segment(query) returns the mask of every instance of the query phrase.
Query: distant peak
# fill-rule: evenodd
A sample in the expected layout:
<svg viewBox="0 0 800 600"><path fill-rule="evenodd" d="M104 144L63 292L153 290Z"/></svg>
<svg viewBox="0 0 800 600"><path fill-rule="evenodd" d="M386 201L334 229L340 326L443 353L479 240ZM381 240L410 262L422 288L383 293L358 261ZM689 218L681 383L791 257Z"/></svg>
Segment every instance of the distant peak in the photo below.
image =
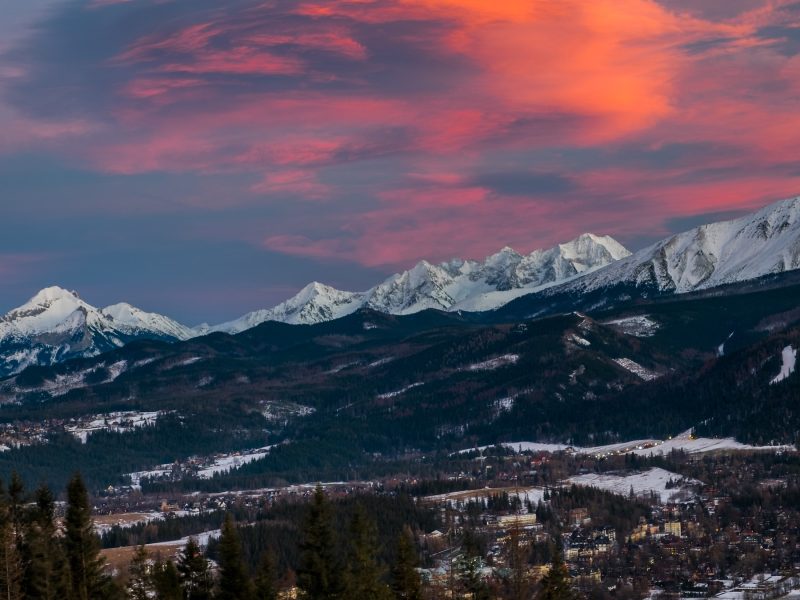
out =
<svg viewBox="0 0 800 600"><path fill-rule="evenodd" d="M38 292L29 300L28 304L43 304L50 303L54 301L66 298L73 299L80 299L76 291L70 291L58 286L51 286L42 289Z"/></svg>
<svg viewBox="0 0 800 600"><path fill-rule="evenodd" d="M299 293L298 295L316 294L323 293L328 293L336 291L335 288L332 287L317 281L313 281L305 286Z"/></svg>

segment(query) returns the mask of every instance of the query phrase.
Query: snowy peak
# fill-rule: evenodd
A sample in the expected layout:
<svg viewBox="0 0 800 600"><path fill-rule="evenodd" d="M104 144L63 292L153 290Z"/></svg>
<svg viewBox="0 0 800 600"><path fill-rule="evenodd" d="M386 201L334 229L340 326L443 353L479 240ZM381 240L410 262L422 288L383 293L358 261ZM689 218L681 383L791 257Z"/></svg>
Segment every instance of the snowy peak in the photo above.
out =
<svg viewBox="0 0 800 600"><path fill-rule="evenodd" d="M343 317L359 309L363 304L363 294L342 291L317 282L312 282L291 298L272 308L259 310L247 314L236 320L197 330L198 334L213 332L239 333L267 321L276 321L294 324L312 324Z"/></svg>
<svg viewBox="0 0 800 600"><path fill-rule="evenodd" d="M800 198L792 198L768 206L752 214L731 220L703 225L688 231L674 235L575 283L572 287L577 290L590 291L620 283L653 288L663 292L682 293L750 280L766 275L779 273L800 268Z"/></svg>
<svg viewBox="0 0 800 600"><path fill-rule="evenodd" d="M160 314L146 312L127 303L118 303L102 309L102 314L110 320L114 326L131 334L142 332L155 333L181 340L185 340L195 336L194 330Z"/></svg>
<svg viewBox="0 0 800 600"><path fill-rule="evenodd" d="M0 377L18 372L31 364L50 364L74 357L91 356L123 345L129 341L141 338L174 340L187 339L194 334L191 330L163 316L142 311L128 304L120 304L100 310L82 300L77 293L53 285L40 291L24 304L0 317Z"/></svg>
<svg viewBox="0 0 800 600"><path fill-rule="evenodd" d="M558 246L562 257L573 262L578 270L585 270L601 263L609 264L614 261L627 257L631 254L628 250L613 238L609 236L597 236L590 233L586 233L567 243ZM578 268L578 264L583 268Z"/></svg>
<svg viewBox="0 0 800 600"><path fill-rule="evenodd" d="M12 334L22 336L38 335L72 328L81 322L85 323L89 313L96 310L81 300L78 294L53 285L40 291L24 304L0 318L0 336Z"/></svg>
<svg viewBox="0 0 800 600"><path fill-rule="evenodd" d="M391 314L410 314L427 309L456 310L477 306L480 311L497 307L520 295L533 292L542 286L554 284L606 265L630 253L611 237L585 234L574 240L547 250L538 250L526 256L507 246L486 258L483 262L456 258L438 265L422 260L409 270L395 274L365 292L347 292L316 282L309 284L293 297L275 307L252 312L239 319L213 327L195 330L197 334L215 331L238 333L269 320L295 324L311 324L346 316L363 307Z"/></svg>

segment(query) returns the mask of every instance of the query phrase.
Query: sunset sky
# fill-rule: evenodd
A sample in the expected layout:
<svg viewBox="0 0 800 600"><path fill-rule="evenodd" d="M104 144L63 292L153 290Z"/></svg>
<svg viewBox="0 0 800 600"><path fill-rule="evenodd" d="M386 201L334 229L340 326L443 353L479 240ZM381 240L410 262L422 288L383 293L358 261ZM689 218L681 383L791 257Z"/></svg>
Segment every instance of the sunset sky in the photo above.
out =
<svg viewBox="0 0 800 600"><path fill-rule="evenodd" d="M4 0L0 22L0 311L20 304L41 287L56 284L75 289L97 306L123 300L192 323L223 320L282 301L312 279L347 289L363 289L422 259L482 258L507 244L526 253L589 232L612 235L634 250L669 233L741 213L800 192L800 1L778 0Z"/></svg>

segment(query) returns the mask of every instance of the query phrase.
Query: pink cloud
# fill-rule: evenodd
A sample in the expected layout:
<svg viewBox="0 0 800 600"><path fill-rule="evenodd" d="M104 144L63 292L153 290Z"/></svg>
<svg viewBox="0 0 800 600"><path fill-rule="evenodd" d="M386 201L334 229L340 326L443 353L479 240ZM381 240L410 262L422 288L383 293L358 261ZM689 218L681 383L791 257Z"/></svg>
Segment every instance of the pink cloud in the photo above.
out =
<svg viewBox="0 0 800 600"><path fill-rule="evenodd" d="M241 175L240 187L216 201L220 207L241 203L321 201L339 209L324 225L298 219L264 225L263 245L280 252L320 258L336 257L370 266L406 264L417 258L488 252L505 242L524 249L553 243L586 230L627 235L663 233L661 223L676 215L748 207L795 192L800 180L784 165L800 152L800 118L795 101L800 94L800 58L780 51L780 41L763 36L764 27L792 25L785 0L773 0L714 19L705 10L671 10L653 0L511 0L491 3L480 0L333 0L295 3L287 15L270 3L248 5L246 9L185 15L192 24L159 23L157 31L128 42L104 64L121 78L107 112L97 123L36 121L30 126L32 143L65 141L64 147L81 155L92 168L119 174L165 172ZM507 194L476 183L478 173L492 171L568 173L575 187L558 194L546 188ZM688 160L670 162L670 152L706 148Z"/></svg>

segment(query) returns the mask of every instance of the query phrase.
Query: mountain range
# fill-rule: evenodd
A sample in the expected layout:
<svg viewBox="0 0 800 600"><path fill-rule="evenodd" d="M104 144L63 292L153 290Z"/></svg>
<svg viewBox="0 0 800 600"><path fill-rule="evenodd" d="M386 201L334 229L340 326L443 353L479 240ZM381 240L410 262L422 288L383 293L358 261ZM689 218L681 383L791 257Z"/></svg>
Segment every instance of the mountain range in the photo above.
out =
<svg viewBox="0 0 800 600"><path fill-rule="evenodd" d="M438 264L423 261L364 292L342 291L314 281L296 295L275 307L255 311L235 320L213 326L188 327L160 314L146 312L123 302L99 310L82 300L76 293L57 287L45 288L20 307L0 318L0 377L20 372L27 366L53 364L70 358L93 356L138 339L180 341L215 332L236 334L268 321L307 325L338 319L364 308L395 315L413 314L427 309L474 312L495 310L525 296L526 305L537 302L558 307L557 299L600 297L607 305L615 288L625 288L621 296L684 293L745 281L800 268L800 197L775 203L738 219L704 225L667 238L633 254L611 237L586 234L553 248L523 255L507 247L481 261L457 259Z"/></svg>

